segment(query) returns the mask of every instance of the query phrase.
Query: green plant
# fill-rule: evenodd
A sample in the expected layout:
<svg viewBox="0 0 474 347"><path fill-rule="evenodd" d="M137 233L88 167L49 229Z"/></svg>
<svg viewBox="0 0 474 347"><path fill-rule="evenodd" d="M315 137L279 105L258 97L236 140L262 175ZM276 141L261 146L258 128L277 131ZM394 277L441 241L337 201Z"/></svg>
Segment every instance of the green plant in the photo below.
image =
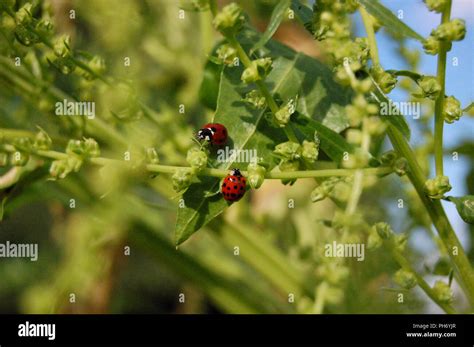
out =
<svg viewBox="0 0 474 347"><path fill-rule="evenodd" d="M21 94L30 111L39 110L49 117L57 102L64 100L92 100L95 93L104 94L98 106L103 115L90 120L78 117L59 117L38 123L38 131L17 129L21 123L6 117L5 128L0 129L0 162L5 168L0 179L2 214L27 186L37 189L46 180L56 180L60 190L82 196L102 218L71 227L86 230L77 242L85 247L103 243L115 248L129 238L198 285L223 309L232 312L320 312L343 304L345 290L350 284L350 260L324 257L315 245L299 245L296 256L275 247L274 242L255 232L257 227L240 219L221 227L213 221L231 206L218 193L220 180L234 167L240 169L254 191L274 179L290 185L301 179L311 179L315 186L310 197L313 203L330 199L336 206L333 218L322 221L321 239L341 243L367 243L372 253L384 246L399 267L394 280L404 291L418 286L447 313L456 313L449 284L438 281L432 289L411 261L406 246L408 236L404 233L395 233L387 223L375 221L360 208L362 193L395 172L406 189L412 189L413 209L422 226L431 232L432 225L437 231L441 256L448 256L451 273L463 289L472 309L474 305L474 274L471 264L444 211L440 199L454 201L466 223L472 223L472 195L457 199L444 196L452 188L443 169L443 124L458 121L465 111L454 96L445 96L446 60L453 41L463 40L465 33L464 21L450 18L451 0L426 2L430 9L441 13L441 23L426 40L408 27L376 0L320 1L311 9L299 1L281 1L274 7L267 30L261 35L249 23L247 16L239 5L232 3L219 10L214 0L187 3L183 7L199 17L203 38L204 53L209 55L202 76L192 76L192 55L203 47L191 47L186 59L175 62L157 42L145 41L143 47L162 64L174 64L186 74L204 82L200 85L187 85L191 95L201 95L182 104L195 113L204 112L202 104L215 108L211 121L226 124L235 151L256 150L257 158L251 162L224 162L217 159L216 148L195 145L190 139L191 127L183 120L173 116L172 106L164 103L148 107L127 77L108 74L103 58L74 49L73 39L55 33L48 9L25 2L5 2L0 5L2 42L0 60L2 85L13 86L12 95ZM235 289L243 281L236 274L214 264L197 250L189 254L174 250L169 241L165 221L152 218L153 213L144 191L152 191L169 201L178 198L174 245L179 246L197 232L209 231L213 240L225 247L237 245L247 250L242 256L250 266L249 276L262 275L279 294L269 295L266 284L252 286L247 284L248 294L239 296ZM436 167L435 177L429 180L425 162L430 150L423 156L409 145L410 129L403 114L383 115L379 110L390 102L386 94L401 84L400 78L408 78L416 83L408 88L413 96L428 104L434 102L433 150ZM414 71L385 70L379 59L375 32L380 26L398 34L401 48L405 38L419 40L427 53L438 55L437 76L423 76ZM85 288L110 270L96 268L95 263L112 257L105 251L88 257L76 249L77 259L64 263L52 290L62 294L85 280ZM289 12L322 46L327 54L326 64L270 39ZM81 179L71 178L89 164L100 167L101 178L83 190ZM64 303L51 297L36 301L27 295L28 306L40 311L60 310ZM357 11L362 17L367 37L353 39L350 30L350 15ZM118 214L106 211L123 211L113 230L101 235L101 225L112 221ZM68 278L68 270L80 265L93 274ZM53 80L57 75L71 78L72 88L64 88ZM394 150L381 154L380 145L387 135ZM223 38L213 47L211 24ZM302 298L295 307L286 298L289 294ZM125 225L137 226L138 232L129 233ZM15 58L23 63L15 67ZM216 253L223 250L213 245Z"/></svg>

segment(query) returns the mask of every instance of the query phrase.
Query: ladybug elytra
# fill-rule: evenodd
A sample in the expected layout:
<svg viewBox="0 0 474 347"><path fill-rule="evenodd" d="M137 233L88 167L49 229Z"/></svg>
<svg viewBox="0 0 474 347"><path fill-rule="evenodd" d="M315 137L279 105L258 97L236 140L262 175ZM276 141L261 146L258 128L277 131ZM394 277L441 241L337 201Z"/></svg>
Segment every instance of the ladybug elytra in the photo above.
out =
<svg viewBox="0 0 474 347"><path fill-rule="evenodd" d="M198 131L197 136L198 140L205 140L209 142L213 145L221 145L225 144L226 140L227 140L228 134L227 130L224 125L217 123L210 123L205 125Z"/></svg>
<svg viewBox="0 0 474 347"><path fill-rule="evenodd" d="M238 169L232 169L229 174L225 177L221 187L221 191L225 200L233 202L240 200L244 196L246 187L246 179L241 173Z"/></svg>

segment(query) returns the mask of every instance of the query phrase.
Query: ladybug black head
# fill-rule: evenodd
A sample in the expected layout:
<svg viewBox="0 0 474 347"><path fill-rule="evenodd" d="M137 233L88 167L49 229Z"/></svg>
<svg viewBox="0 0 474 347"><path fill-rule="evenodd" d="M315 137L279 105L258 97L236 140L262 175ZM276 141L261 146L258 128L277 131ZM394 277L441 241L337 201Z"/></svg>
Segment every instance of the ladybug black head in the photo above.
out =
<svg viewBox="0 0 474 347"><path fill-rule="evenodd" d="M242 176L242 175L239 169L234 168L234 170L233 168L230 172L231 175L236 176Z"/></svg>
<svg viewBox="0 0 474 347"><path fill-rule="evenodd" d="M199 130L197 134L198 139L202 140L211 141L213 136L213 133L211 129L207 128L202 128L204 129Z"/></svg>

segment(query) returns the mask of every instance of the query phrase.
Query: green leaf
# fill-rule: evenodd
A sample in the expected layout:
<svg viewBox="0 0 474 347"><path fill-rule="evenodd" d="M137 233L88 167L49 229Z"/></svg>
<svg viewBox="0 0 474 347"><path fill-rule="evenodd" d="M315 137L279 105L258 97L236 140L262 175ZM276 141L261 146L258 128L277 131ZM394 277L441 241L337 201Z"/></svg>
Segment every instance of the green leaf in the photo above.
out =
<svg viewBox="0 0 474 347"><path fill-rule="evenodd" d="M436 275L444 276L448 276L452 268L449 258L445 257L441 257L436 263L432 272Z"/></svg>
<svg viewBox="0 0 474 347"><path fill-rule="evenodd" d="M352 152L352 147L337 133L348 127L344 106L350 101L349 93L333 81L331 71L317 60L293 51L287 47L271 40L263 47L273 59L273 69L264 82L274 97L283 103L298 96L297 112L293 115L296 127L302 138L313 139L316 130L321 140L321 149L332 159L339 162L344 152ZM256 86L242 84L240 77L244 67L238 67L225 67L220 78L219 93L214 121L226 125L229 135L228 148L236 150L249 150L248 154L253 154L256 150L256 156L268 165L268 170L273 169L278 163L278 159L272 153L274 146L288 140L282 128L273 128L265 118L266 110L256 110L243 101L244 95ZM185 207L179 208L175 232L175 241L178 246L201 228L224 211L230 205L219 195L206 197L206 192L219 190L219 180L214 178L202 178L200 183L191 185L183 196ZM238 168L246 169L248 162L231 163L219 161L217 151L215 148L211 155L210 164L214 167L224 169ZM246 29L239 39L247 51L259 40L259 35Z"/></svg>
<svg viewBox="0 0 474 347"><path fill-rule="evenodd" d="M221 74L222 70L222 65L218 65L213 62L209 60L206 64L204 69L203 78L199 91L199 100L206 106L211 109L215 109L217 106L217 101L220 79Z"/></svg>
<svg viewBox="0 0 474 347"><path fill-rule="evenodd" d="M468 113L470 115L474 115L474 102L471 102L468 106L463 109L463 111L464 113Z"/></svg>
<svg viewBox="0 0 474 347"><path fill-rule="evenodd" d="M474 224L474 195L467 195L463 197L447 197L447 200L453 202L456 206L456 208L459 214L464 221L469 224Z"/></svg>
<svg viewBox="0 0 474 347"><path fill-rule="evenodd" d="M404 137L408 140L410 139L411 133L410 129L406 120L403 115L399 114L397 115L391 114L386 115L380 115L381 119L389 123L402 133ZM385 95L379 86L371 76L373 82L376 87L375 91L371 94L377 103L378 102L380 107L388 107L391 102L389 98Z"/></svg>
<svg viewBox="0 0 474 347"><path fill-rule="evenodd" d="M259 49L263 47L270 39L274 34L278 28L282 21L287 11L290 6L290 0L280 0L275 7L273 11L268 25L265 31L261 37L251 50L252 53Z"/></svg>
<svg viewBox="0 0 474 347"><path fill-rule="evenodd" d="M377 0L358 0L359 3L373 16L389 31L394 34L400 36L409 37L417 40L421 42L425 39L419 34L412 29L403 22L395 15L388 9L384 6Z"/></svg>
<svg viewBox="0 0 474 347"><path fill-rule="evenodd" d="M313 19L313 11L299 0L292 0L291 4L291 8L294 12L296 16L296 17L311 34L313 34L313 28L312 30L313 24L312 25Z"/></svg>

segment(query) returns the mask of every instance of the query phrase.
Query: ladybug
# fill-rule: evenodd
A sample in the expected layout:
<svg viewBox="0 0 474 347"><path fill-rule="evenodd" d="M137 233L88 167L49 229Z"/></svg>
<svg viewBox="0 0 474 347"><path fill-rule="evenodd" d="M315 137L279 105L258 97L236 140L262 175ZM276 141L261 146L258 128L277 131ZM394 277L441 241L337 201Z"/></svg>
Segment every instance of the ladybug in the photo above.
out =
<svg viewBox="0 0 474 347"><path fill-rule="evenodd" d="M205 140L209 142L214 145L223 145L227 141L228 133L226 128L224 125L217 123L210 123L205 125L198 131L197 136L198 140Z"/></svg>
<svg viewBox="0 0 474 347"><path fill-rule="evenodd" d="M232 169L229 174L225 177L221 187L221 191L225 200L232 202L240 200L244 196L246 187L246 179L241 173L238 169Z"/></svg>

